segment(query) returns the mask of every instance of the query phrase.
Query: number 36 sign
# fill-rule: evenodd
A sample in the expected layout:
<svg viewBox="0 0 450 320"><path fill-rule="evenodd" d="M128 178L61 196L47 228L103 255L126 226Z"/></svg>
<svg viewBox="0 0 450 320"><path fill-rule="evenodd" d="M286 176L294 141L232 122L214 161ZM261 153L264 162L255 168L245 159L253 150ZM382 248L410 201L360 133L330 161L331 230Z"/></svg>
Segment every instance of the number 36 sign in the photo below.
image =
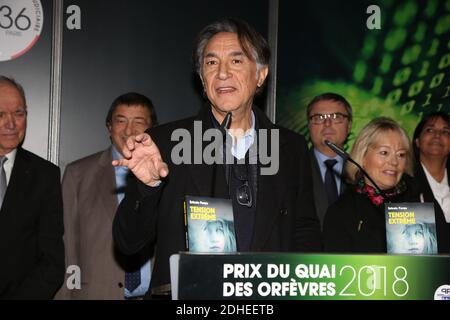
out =
<svg viewBox="0 0 450 320"><path fill-rule="evenodd" d="M5 61L17 58L25 53L32 48L39 38L43 25L44 18L43 13L43 9L40 0L2 0L0 3L0 61Z"/></svg>

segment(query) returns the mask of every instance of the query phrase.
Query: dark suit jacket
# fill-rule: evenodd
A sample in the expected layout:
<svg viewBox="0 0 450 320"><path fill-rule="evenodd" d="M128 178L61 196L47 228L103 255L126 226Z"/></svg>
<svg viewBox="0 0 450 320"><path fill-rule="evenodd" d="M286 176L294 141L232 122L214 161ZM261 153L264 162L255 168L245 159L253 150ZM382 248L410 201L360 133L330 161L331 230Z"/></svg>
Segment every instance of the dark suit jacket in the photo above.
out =
<svg viewBox="0 0 450 320"><path fill-rule="evenodd" d="M429 184L425 173L421 164L420 163L415 165L415 178L418 186L419 186L424 198L425 202L434 202L436 225L436 229L438 245L438 253L450 253L450 223L447 223L442 209L439 204L434 197L432 190ZM448 182L450 185L450 168L447 167L447 175L449 180Z"/></svg>
<svg viewBox="0 0 450 320"><path fill-rule="evenodd" d="M180 128L187 129L193 137L193 120L202 120L204 130L212 127L211 114L210 110L203 108L197 116L150 129L150 134L160 149L162 157L169 167L169 174L162 186L155 188L146 187L140 182L136 185L129 185L125 199L121 202L113 224L114 239L119 248L126 253L133 253L149 242L156 244L156 256L152 284L153 288L169 283L169 256L186 249L183 210L183 199L185 195L211 196L214 166L205 164L193 165L188 164L174 165L171 159L172 147L178 143L170 141L173 130ZM295 252L320 250L320 228L314 206L311 184L311 173L306 144L303 136L272 124L260 110L253 108L260 129L279 129L279 169L276 175L261 175L258 170L256 215L250 251L274 251ZM218 165L216 169L215 196L229 199L223 165Z"/></svg>
<svg viewBox="0 0 450 320"><path fill-rule="evenodd" d="M312 147L309 151L310 161L311 161L313 186L314 200L317 213L319 220L323 229L323 223L326 212L329 206L328 200L323 179L320 170L318 162ZM346 186L346 184L341 174L340 194L344 193ZM345 168L345 162L344 165Z"/></svg>
<svg viewBox="0 0 450 320"><path fill-rule="evenodd" d="M356 192L354 186L348 186L343 195L333 204L329 207L325 216L323 232L324 248L324 252L355 253L387 253L386 240L386 231L384 205L377 207L365 195ZM411 177L404 175L403 178L407 184L407 188L405 192L390 198L390 202L420 202L419 191L415 187Z"/></svg>
<svg viewBox="0 0 450 320"><path fill-rule="evenodd" d="M112 150L110 148L70 163L66 168L63 180L64 219L65 232L64 239L66 251L66 265L78 265L81 270L81 289L69 289L64 285L58 293L57 299L112 299L116 300L124 299L124 283L125 271L135 271L143 262L148 260L149 256L145 258L140 256L125 256L121 254L114 248L111 230L113 220L118 204L114 167L112 165Z"/></svg>
<svg viewBox="0 0 450 320"><path fill-rule="evenodd" d="M62 284L65 270L64 261L63 230L63 212L59 168L47 161L23 149L18 148L11 176L0 213L0 253L2 258L0 265L0 299L51 299Z"/></svg>

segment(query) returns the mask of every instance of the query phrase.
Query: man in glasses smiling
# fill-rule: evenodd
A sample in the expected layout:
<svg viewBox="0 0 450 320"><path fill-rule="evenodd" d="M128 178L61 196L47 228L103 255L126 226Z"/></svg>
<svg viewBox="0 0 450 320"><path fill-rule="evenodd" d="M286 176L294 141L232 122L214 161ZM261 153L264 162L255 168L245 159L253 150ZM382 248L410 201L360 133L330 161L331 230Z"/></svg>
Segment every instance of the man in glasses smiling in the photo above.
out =
<svg viewBox="0 0 450 320"><path fill-rule="evenodd" d="M344 165L344 160L333 152L323 141L328 140L342 148L351 129L352 115L352 109L349 103L343 96L333 93L325 93L314 97L307 107L308 126L312 145L310 152L312 171L314 196L317 213L322 225L324 216L328 206L332 204L344 190L345 186L343 179L341 177Z"/></svg>

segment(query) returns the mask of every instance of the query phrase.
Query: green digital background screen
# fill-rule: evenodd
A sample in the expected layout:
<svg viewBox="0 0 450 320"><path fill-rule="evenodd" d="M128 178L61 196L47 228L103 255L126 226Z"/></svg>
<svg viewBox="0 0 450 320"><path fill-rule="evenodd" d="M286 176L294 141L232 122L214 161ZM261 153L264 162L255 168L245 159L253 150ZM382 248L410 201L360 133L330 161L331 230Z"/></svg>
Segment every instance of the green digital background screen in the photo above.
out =
<svg viewBox="0 0 450 320"><path fill-rule="evenodd" d="M308 136L306 109L308 102L316 95L327 92L333 92L343 95L352 105L354 115L352 129L346 145L347 151L362 127L372 119L379 116L388 116L399 122L411 136L418 122L424 114L438 110L450 113L450 90L449 79L450 57L450 0L417 0L401 1L397 0L369 1L353 0L343 1L305 0L307 1L279 1L279 17L277 71L277 109L276 118L278 124ZM365 13L370 5L376 5L380 8L381 18L381 29L369 29L366 24L372 13Z"/></svg>

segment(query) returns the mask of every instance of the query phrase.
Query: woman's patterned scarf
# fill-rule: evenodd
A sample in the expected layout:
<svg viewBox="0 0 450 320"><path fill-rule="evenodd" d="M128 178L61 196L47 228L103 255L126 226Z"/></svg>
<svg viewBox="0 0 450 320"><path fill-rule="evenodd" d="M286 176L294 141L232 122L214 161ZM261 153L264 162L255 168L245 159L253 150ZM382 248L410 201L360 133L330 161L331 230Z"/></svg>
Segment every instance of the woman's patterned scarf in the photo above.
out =
<svg viewBox="0 0 450 320"><path fill-rule="evenodd" d="M361 194L365 194L370 200L373 204L377 206L381 206L385 201L387 199L404 192L406 189L406 184L402 179L394 188L383 191L384 196L377 190L373 187L365 183L365 181L362 177L358 182L356 186L356 192Z"/></svg>

